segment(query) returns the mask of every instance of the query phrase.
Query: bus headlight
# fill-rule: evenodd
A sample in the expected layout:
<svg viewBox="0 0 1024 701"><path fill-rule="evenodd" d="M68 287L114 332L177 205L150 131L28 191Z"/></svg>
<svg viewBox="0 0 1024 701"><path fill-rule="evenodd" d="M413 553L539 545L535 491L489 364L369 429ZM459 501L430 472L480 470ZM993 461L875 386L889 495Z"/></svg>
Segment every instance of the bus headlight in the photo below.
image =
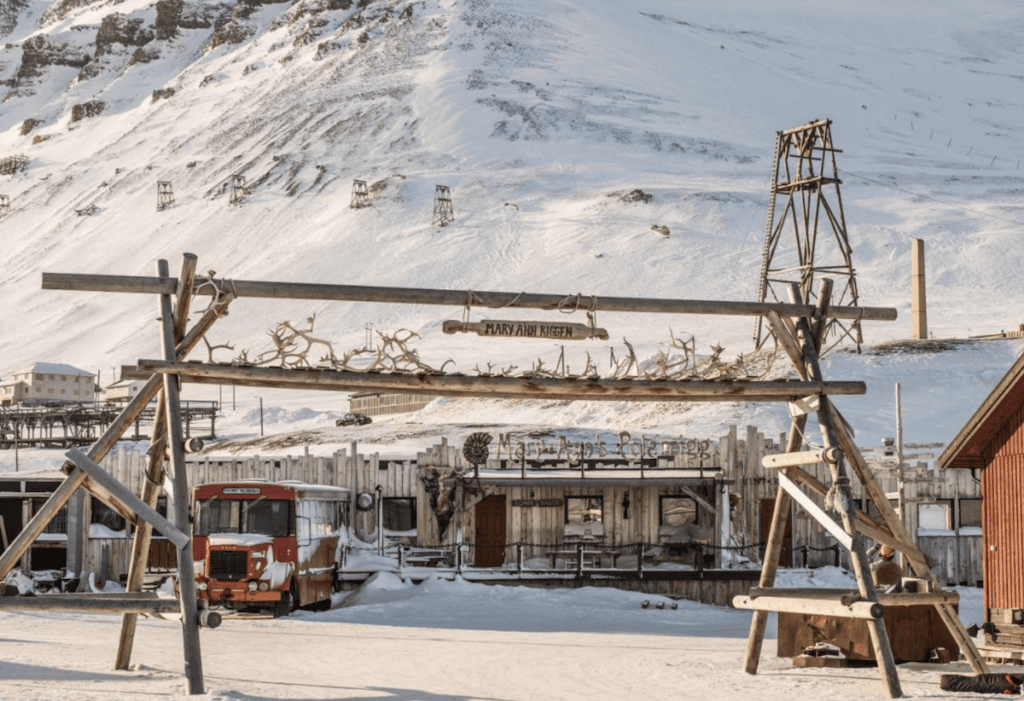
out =
<svg viewBox="0 0 1024 701"><path fill-rule="evenodd" d="M267 591L269 588L269 584L266 580L262 580L258 583L258 587L260 591Z"/></svg>
<svg viewBox="0 0 1024 701"><path fill-rule="evenodd" d="M196 588L200 591L205 591L209 588L207 584L204 580L203 582L198 582L196 586Z"/></svg>
<svg viewBox="0 0 1024 701"><path fill-rule="evenodd" d="M257 586L258 586L256 581L249 581L248 584L248 589L250 592L254 592L257 590Z"/></svg>

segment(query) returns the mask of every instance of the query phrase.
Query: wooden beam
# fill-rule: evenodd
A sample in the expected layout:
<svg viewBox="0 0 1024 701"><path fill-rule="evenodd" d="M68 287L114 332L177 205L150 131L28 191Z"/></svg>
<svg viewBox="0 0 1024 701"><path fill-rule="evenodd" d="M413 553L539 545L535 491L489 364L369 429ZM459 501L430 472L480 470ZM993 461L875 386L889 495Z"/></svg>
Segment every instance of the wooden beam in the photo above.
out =
<svg viewBox="0 0 1024 701"><path fill-rule="evenodd" d="M780 486L777 490L775 506L770 527L762 569L759 579L759 587L770 587L774 585L786 530L785 528L790 512L790 499L787 491ZM769 613L762 611L755 611L753 615L745 653L744 671L749 674L757 673ZM793 417L787 439L786 452L794 452L801 446L803 439L803 432L806 426L807 415Z"/></svg>
<svg viewBox="0 0 1024 701"><path fill-rule="evenodd" d="M163 479L163 465L165 460L166 410L164 397L161 393L158 400L151 437L151 446L142 494L143 501L152 508L156 505ZM152 539L152 527L144 520L134 533L126 588L128 592L140 592L144 583L145 571ZM125 612L122 617L118 648L115 658L115 669L126 670L130 668L131 659L138 616L131 612Z"/></svg>
<svg viewBox="0 0 1024 701"><path fill-rule="evenodd" d="M839 600L829 600L818 598L800 598L784 596L786 590L776 590L777 596L759 596L755 598L748 596L737 596L732 599L733 606L737 608L769 612L788 612L873 620L880 619L884 612L883 606L877 602L859 601L845 605Z"/></svg>
<svg viewBox="0 0 1024 701"><path fill-rule="evenodd" d="M183 638L185 675L188 693L192 695L205 694L199 632L198 609L192 548L190 540L187 546L177 550L178 584ZM190 503L187 480L180 406L179 377L166 373L163 377L163 394L165 401L165 416L172 474L171 504L175 526L180 530L191 532ZM164 294L159 297L159 305L161 324L161 337L165 359L169 361L176 358L174 319L170 295ZM166 260L159 260L158 273L166 276L168 268Z"/></svg>
<svg viewBox="0 0 1024 701"><path fill-rule="evenodd" d="M784 316L810 316L814 306L764 302L747 302L606 297L571 294L542 294L517 292L469 291L234 280L197 277L193 294L212 295L221 287L228 289L237 297L342 301L450 306L454 307L527 308L553 311L569 309L647 313L758 316L773 311ZM178 284L174 278L54 273L42 273L42 289L131 293L175 294ZM896 308L839 307L829 310L830 318L894 321L897 317Z"/></svg>
<svg viewBox="0 0 1024 701"><path fill-rule="evenodd" d="M876 541L889 545L899 551L902 545L893 535L884 529L885 527L860 510L856 508L856 525L858 532L862 533ZM788 473L791 478L814 491L824 498L829 491L827 487L813 476L800 468L793 468Z"/></svg>
<svg viewBox="0 0 1024 701"><path fill-rule="evenodd" d="M853 545L853 536L845 530L843 526L834 520L805 493L801 489L796 483L786 476L785 472L780 472L778 476L780 487L784 488L795 501L810 515L836 538L846 549L851 549Z"/></svg>
<svg viewBox="0 0 1024 701"><path fill-rule="evenodd" d="M786 324L780 316L774 311L769 311L766 316L773 334L781 347L789 357L794 367L797 368L801 375L801 379L806 380L806 373L799 370L803 367L801 357L801 351L799 345L794 337L791 326Z"/></svg>
<svg viewBox="0 0 1024 701"><path fill-rule="evenodd" d="M181 550L191 543L191 537L177 528L169 521L132 493L123 485L78 449L71 449L65 455L80 469L87 473L90 479L96 482L131 509L142 519L158 530Z"/></svg>
<svg viewBox="0 0 1024 701"><path fill-rule="evenodd" d="M26 610L57 611L80 613L119 613L132 612L136 614L180 613L180 605L177 599L151 597L139 598L122 595L116 597L92 594L62 594L53 596L18 596L0 597L0 610Z"/></svg>
<svg viewBox="0 0 1024 701"><path fill-rule="evenodd" d="M191 253L185 253L183 257L183 264L178 278L175 294L176 301L174 309L174 323L175 343L180 342L186 328L193 291L197 261L196 255Z"/></svg>
<svg viewBox="0 0 1024 701"><path fill-rule="evenodd" d="M783 453L765 456L762 460L763 467L771 469L826 463L837 463L842 456L841 451L834 447L826 449L789 453Z"/></svg>
<svg viewBox="0 0 1024 701"><path fill-rule="evenodd" d="M935 592L907 593L892 593L878 592L878 601L885 607L896 606L939 605L953 605L959 603L960 597L956 591L939 591Z"/></svg>
<svg viewBox="0 0 1024 701"><path fill-rule="evenodd" d="M685 494L689 496L711 513L714 514L717 510L713 505L698 495L695 491L684 485L680 485L679 489Z"/></svg>
<svg viewBox="0 0 1024 701"><path fill-rule="evenodd" d="M174 373L189 382L329 391L394 391L442 393L448 396L469 396L595 400L710 401L787 401L810 394L827 393L845 395L866 393L866 384L858 381L819 382L723 380L595 380L587 379L492 377L446 374L367 373L315 368L291 369L196 363L179 363L157 360L139 360L138 371L141 375L156 373Z"/></svg>
<svg viewBox="0 0 1024 701"><path fill-rule="evenodd" d="M812 588L793 588L781 589L756 587L749 590L748 595L751 599L763 596L783 596L803 598L817 598L835 600L847 605L864 600L858 591L846 589ZM941 591L943 592L903 593L892 593L878 592L878 602L886 607L893 606L931 605L938 603L953 604L959 603L959 594L954 591Z"/></svg>

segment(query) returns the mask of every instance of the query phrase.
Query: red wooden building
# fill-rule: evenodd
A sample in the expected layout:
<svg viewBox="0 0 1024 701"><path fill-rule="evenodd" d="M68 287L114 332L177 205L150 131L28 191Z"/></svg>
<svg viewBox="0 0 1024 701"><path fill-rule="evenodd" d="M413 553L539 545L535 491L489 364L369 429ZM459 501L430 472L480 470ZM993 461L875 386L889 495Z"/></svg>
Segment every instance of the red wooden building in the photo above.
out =
<svg viewBox="0 0 1024 701"><path fill-rule="evenodd" d="M980 652L992 660L1024 660L1024 355L1014 364L938 459L939 468L969 469L980 477L982 492L982 521L984 564L984 601L986 625L986 644Z"/></svg>

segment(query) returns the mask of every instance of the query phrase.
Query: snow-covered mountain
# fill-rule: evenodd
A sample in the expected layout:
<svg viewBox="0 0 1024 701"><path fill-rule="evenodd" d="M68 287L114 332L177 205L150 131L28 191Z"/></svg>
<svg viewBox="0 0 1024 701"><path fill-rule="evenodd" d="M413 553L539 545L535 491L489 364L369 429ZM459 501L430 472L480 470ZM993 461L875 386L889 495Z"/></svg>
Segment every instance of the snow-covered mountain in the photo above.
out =
<svg viewBox="0 0 1024 701"><path fill-rule="evenodd" d="M483 290L752 301L756 297L775 133L817 118L832 118L861 303L898 308L900 321L865 325L869 344L909 335L911 238L925 239L927 257L929 321L935 337L964 337L1018 327L1024 294L1018 238L1022 203L1024 7L1009 0L902 2L819 3L803 0L684 3L662 0L301 0L290 2L147 0L3 0L0 14L0 159L27 156L27 168L0 178L11 211L0 218L1 375L38 359L103 369L159 354L154 300L140 296L40 291L41 271L151 276L160 257L176 270L183 252L197 253L201 270L227 278ZM459 308L241 300L210 336L253 354L269 346L265 331L284 319L298 323L315 314L315 333L343 350L364 344L367 322L382 330L409 329L423 335L418 350L431 363L453 357L463 373L488 362L525 366L538 357L557 360L556 342L497 345L441 334L441 321L462 316ZM919 413L920 440L948 440L1020 350L1015 343L940 355L834 357L835 379L869 379L870 395L854 404L873 435L891 434L892 382L903 381L906 410ZM672 334L694 334L701 353L720 342L730 355L751 350L750 319L603 314L599 323L649 359ZM749 417L738 406L636 419L655 426L710 417L713 424ZM442 228L431 225L435 185L450 187L456 222ZM368 182L373 206L350 209L354 179ZM566 350L578 367L586 351L607 358L608 344L583 344ZM170 183L174 204L157 212L157 182ZM230 204L235 175L251 189L240 203ZM760 418L784 425L784 412L774 408ZM615 420L605 409L594 422Z"/></svg>

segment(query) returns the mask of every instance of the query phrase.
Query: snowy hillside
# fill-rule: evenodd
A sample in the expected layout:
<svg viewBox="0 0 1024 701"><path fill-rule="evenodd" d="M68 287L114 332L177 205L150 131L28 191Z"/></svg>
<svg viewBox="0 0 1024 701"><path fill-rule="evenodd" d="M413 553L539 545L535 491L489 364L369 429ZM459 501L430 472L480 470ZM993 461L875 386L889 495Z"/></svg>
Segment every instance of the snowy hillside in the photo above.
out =
<svg viewBox="0 0 1024 701"><path fill-rule="evenodd" d="M1021 71L1024 8L1009 0L975 2L969 13L952 1L828 5L803 1L702 3L557 0L302 0L291 2L11 0L0 7L0 158L27 155L27 170L0 177L11 211L0 219L1 375L40 359L102 371L159 353L154 299L39 290L42 271L150 276L159 257L176 270L184 251L197 253L201 270L229 278L438 288L751 301L756 296L775 132L819 118L832 118L862 304L898 308L899 321L866 325L869 344L905 338L909 331L910 241L927 243L929 322L935 336L959 338L1018 327L1024 294L1017 243L1024 196ZM834 357L826 372L836 379L868 379L869 397L844 401L871 443L892 432L892 386L902 382L911 440L948 440L1018 354L1018 343L1002 343L935 355ZM241 300L211 334L213 341L259 353L273 324L316 316L316 334L342 350L363 345L367 322L384 331L408 328L424 336L418 347L428 363L453 358L462 373L487 363L527 365L536 358L557 359L556 342L494 345L441 334L441 321L462 316L459 308ZM648 359L674 334L694 334L700 353L721 342L729 356L751 351L752 320L604 314L611 341L568 348L577 367L588 350L603 359L625 337ZM770 432L786 426L783 409L731 406L651 412L642 407L528 409L528 420L706 433L732 422L755 421ZM450 186L456 221L443 229L431 225L434 186ZM372 207L349 209L354 178L370 183ZM252 191L238 204L230 204L232 176L242 175ZM157 212L157 182L171 182L175 204ZM433 408L436 421L465 422L473 407L455 417L450 404ZM341 399L309 397L287 403L338 409ZM520 421L515 405L494 409L497 421ZM638 188L654 198L647 203L622 197ZM75 215L92 203L93 216Z"/></svg>

